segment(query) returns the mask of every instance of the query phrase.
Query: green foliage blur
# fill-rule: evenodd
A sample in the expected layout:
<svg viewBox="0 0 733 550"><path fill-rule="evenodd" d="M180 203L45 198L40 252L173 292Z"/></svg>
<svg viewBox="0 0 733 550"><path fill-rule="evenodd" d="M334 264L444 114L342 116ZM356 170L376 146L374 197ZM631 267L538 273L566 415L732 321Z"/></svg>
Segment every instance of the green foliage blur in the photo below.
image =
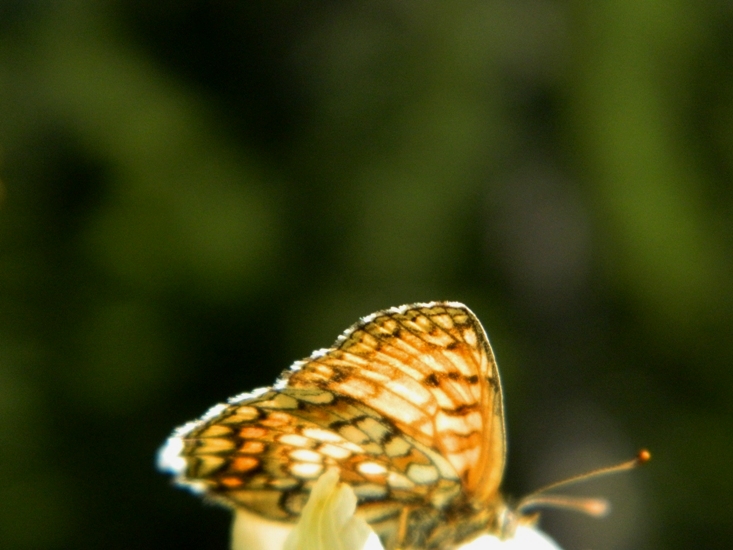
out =
<svg viewBox="0 0 733 550"><path fill-rule="evenodd" d="M550 481L625 459L646 445L655 458L641 470L577 487L577 494L608 496L615 510L601 521L564 512L545 512L542 525L566 550L728 548L733 540L733 270L733 6L730 2L515 0L401 1L67 0L0 0L0 549L226 549L231 514L175 488L155 467L156 452L172 429L232 395L271 383L283 368L330 342L360 316L398 304L443 299L464 301L481 317L500 361L510 434L506 491L518 497Z"/></svg>

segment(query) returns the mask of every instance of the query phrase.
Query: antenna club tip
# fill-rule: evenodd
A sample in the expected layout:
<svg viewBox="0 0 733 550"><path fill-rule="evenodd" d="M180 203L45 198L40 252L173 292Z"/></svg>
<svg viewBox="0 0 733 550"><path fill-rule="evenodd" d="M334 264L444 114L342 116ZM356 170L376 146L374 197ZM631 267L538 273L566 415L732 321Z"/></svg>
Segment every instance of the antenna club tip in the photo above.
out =
<svg viewBox="0 0 733 550"><path fill-rule="evenodd" d="M651 459L651 454L647 449L643 449L638 452L637 457L636 459L638 464L643 464L647 462Z"/></svg>
<svg viewBox="0 0 733 550"><path fill-rule="evenodd" d="M592 499L587 502L587 513L594 517L602 517L607 515L610 511L611 507L607 500L601 499Z"/></svg>

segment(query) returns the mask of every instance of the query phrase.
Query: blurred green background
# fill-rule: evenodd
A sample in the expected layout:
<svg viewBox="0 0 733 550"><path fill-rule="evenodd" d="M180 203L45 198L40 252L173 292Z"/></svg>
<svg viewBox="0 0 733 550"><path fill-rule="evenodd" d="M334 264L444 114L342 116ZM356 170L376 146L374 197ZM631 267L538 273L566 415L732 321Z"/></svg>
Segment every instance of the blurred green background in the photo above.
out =
<svg viewBox="0 0 733 550"><path fill-rule="evenodd" d="M360 316L401 303L442 299L465 301L483 321L498 357L504 384L510 445L505 490L517 496L565 476L630 457L644 445L655 455L648 468L578 487L577 493L610 497L615 512L601 521L563 512L545 512L542 526L568 550L728 548L733 540L733 276L733 5L726 1L459 0L449 3L387 0L269 1L0 0L0 546L4 549L226 549L230 514L175 488L155 468L155 453L172 429L232 395L269 383L292 362L329 343Z"/></svg>

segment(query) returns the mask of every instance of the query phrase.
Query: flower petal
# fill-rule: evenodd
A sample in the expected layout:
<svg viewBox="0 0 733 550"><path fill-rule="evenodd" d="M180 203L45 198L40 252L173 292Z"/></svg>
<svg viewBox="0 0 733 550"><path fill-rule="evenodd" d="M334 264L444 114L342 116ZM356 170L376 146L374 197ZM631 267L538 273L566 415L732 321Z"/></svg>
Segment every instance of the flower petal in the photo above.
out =
<svg viewBox="0 0 733 550"><path fill-rule="evenodd" d="M459 550L561 550L559 546L549 537L537 529L521 525L517 527L514 537L504 540L492 535L483 535L460 547Z"/></svg>
<svg viewBox="0 0 733 550"><path fill-rule="evenodd" d="M232 550L282 550L285 540L293 529L293 525L268 520L242 509L236 509L232 531Z"/></svg>
<svg viewBox="0 0 733 550"><path fill-rule="evenodd" d="M337 470L329 470L318 479L304 508L300 520L285 542L284 550L362 550L367 539L372 531L363 519L354 516L357 500L353 490L347 485L338 483L339 477Z"/></svg>

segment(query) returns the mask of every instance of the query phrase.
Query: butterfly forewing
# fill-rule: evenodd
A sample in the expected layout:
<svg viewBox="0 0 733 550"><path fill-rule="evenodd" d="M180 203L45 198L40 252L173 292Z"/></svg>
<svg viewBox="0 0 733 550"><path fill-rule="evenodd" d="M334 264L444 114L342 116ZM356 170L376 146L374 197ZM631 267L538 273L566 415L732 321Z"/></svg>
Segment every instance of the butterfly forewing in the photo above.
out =
<svg viewBox="0 0 733 550"><path fill-rule="evenodd" d="M393 547L400 515L406 508L420 510L409 523L411 541L423 542L421 529L437 541L440 524L460 521L459 508L486 508L496 501L503 468L505 448L502 397L496 364L484 331L475 316L463 304L440 302L394 308L370 315L346 331L330 349L319 351L287 370L273 388L235 397L226 405L216 406L200 420L179 428L161 454L163 468L177 472L179 481L230 505L242 506L271 519L296 520L316 479L328 468L338 468L341 480L352 486L359 500L359 512ZM440 535L451 539L462 529L454 527ZM400 544L409 548L414 544L402 538Z"/></svg>
<svg viewBox="0 0 733 550"><path fill-rule="evenodd" d="M287 381L291 387L320 387L365 403L393 422L398 429L440 452L453 466L464 483L464 490L481 502L488 502L497 491L502 476L505 447L502 398L496 363L482 327L476 317L465 306L456 304L432 304L395 308L369 316L345 332L330 350L305 362Z"/></svg>

